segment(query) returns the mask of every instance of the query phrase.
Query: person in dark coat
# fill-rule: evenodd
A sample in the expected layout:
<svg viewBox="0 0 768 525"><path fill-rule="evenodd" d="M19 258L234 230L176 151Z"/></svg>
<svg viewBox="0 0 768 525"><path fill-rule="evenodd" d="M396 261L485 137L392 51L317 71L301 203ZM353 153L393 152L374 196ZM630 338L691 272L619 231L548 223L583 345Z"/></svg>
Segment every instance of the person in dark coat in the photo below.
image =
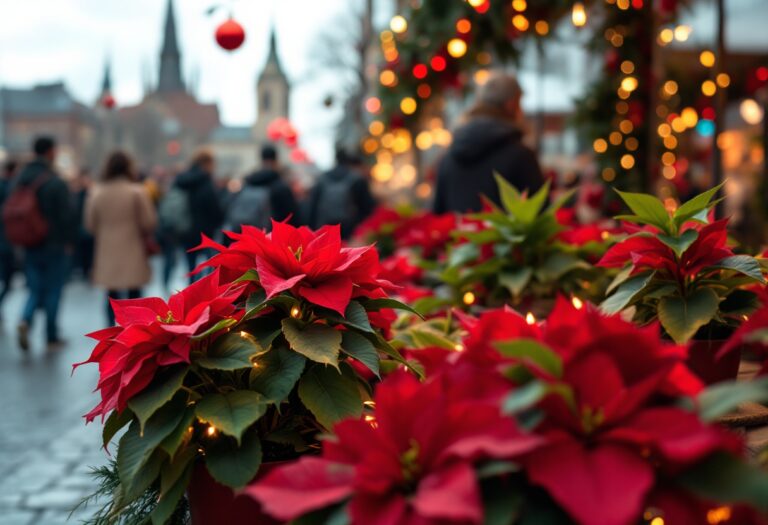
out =
<svg viewBox="0 0 768 525"><path fill-rule="evenodd" d="M260 151L261 167L243 179L243 186L239 193L233 197L230 207L229 226L236 230L243 224L248 224L267 229L271 228L269 220L283 221L287 219L290 224L298 225L298 208L295 196L290 186L282 177L276 148L268 143ZM257 198L259 191L265 196L265 201L260 207ZM244 207L250 201L250 212L246 213Z"/></svg>
<svg viewBox="0 0 768 525"><path fill-rule="evenodd" d="M454 132L452 144L438 165L436 189L432 210L436 213L478 211L482 208L481 194L497 204L501 202L494 176L494 172L500 174L521 192L527 190L531 194L543 185L544 179L535 153L522 142L523 135L520 124L522 115L520 106L521 90L515 76L496 72L479 90L476 101L463 118L463 123Z"/></svg>
<svg viewBox="0 0 768 525"><path fill-rule="evenodd" d="M63 343L59 336L58 315L60 302L68 271L69 258L72 252L76 234L75 215L68 186L53 168L56 152L55 141L49 137L38 137L33 144L35 158L23 168L15 183L20 186L40 185L36 192L39 208L48 225L48 232L45 240L41 245L26 249L24 259L24 267L29 294L18 329L19 346L25 351L29 349L29 334L35 311L39 308L44 308L46 315L46 334L49 351L59 348Z"/></svg>
<svg viewBox="0 0 768 525"><path fill-rule="evenodd" d="M15 269L15 260L13 247L7 239L5 235L3 226L0 220L0 309L4 300L10 291L12 279ZM11 191L11 188L16 175L17 167L17 162L10 160L5 163L3 168L3 172L0 176L0 209ZM0 318L2 318L2 313L0 310Z"/></svg>
<svg viewBox="0 0 768 525"><path fill-rule="evenodd" d="M198 261L211 255L203 251L188 251L200 244L202 233L211 238L217 234L224 221L224 211L220 202L216 197L217 191L213 178L215 163L212 153L207 150L201 150L194 157L189 169L177 177L174 183L176 187L186 192L189 200L189 209L191 216L192 230L178 240L186 252L187 263L190 272L196 268ZM190 282L194 282L200 275L190 277Z"/></svg>
<svg viewBox="0 0 768 525"><path fill-rule="evenodd" d="M359 158L349 155L343 150L338 150L336 154L337 166L321 175L311 193L308 213L310 226L315 229L319 228L325 225L336 224L341 225L341 235L343 239L348 239L352 234L357 226L373 212L377 204L371 193L368 181L363 172L363 163Z"/></svg>

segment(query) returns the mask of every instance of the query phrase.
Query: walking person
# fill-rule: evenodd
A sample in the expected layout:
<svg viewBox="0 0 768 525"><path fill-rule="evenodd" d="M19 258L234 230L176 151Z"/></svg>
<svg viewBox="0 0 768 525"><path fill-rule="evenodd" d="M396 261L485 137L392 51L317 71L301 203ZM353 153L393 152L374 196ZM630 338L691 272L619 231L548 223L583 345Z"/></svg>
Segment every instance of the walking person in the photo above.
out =
<svg viewBox="0 0 768 525"><path fill-rule="evenodd" d="M2 305L4 300L10 291L12 279L15 272L16 263L14 253L14 249L6 237L2 223L0 223L0 319L2 319ZM17 169L17 163L12 160L6 162L0 175L0 209L10 193Z"/></svg>
<svg viewBox="0 0 768 525"><path fill-rule="evenodd" d="M315 229L325 225L339 224L341 228L341 235L343 239L348 239L358 225L372 213L376 206L376 202L371 193L368 181L362 171L362 163L360 159L347 154L344 150L339 149L336 154L336 166L322 175L310 194L309 215L309 223Z"/></svg>
<svg viewBox="0 0 768 525"><path fill-rule="evenodd" d="M240 231L240 225L249 225L268 230L271 229L271 219L278 221L289 220L292 224L296 224L297 218L297 203L293 192L288 184L282 178L276 150L273 145L265 145L261 151L261 167L243 180L243 188L232 199L227 216L227 227L233 231Z"/></svg>
<svg viewBox="0 0 768 525"><path fill-rule="evenodd" d="M203 251L188 251L200 244L202 234L212 238L217 234L224 221L224 211L218 198L213 178L215 163L213 155L209 150L204 149L196 153L188 170L177 177L171 190L166 196L165 214L161 208L161 215L168 217L172 215L167 208L176 208L176 221L185 221L190 225L186 228L180 224L174 227L180 243L186 252L186 258L190 276L190 284L202 275L190 275L202 257L209 257L210 253Z"/></svg>
<svg viewBox="0 0 768 525"><path fill-rule="evenodd" d="M74 213L68 187L53 167L56 154L56 145L54 139L47 137L38 137L33 144L35 158L22 169L3 207L3 221L6 235L11 244L24 248L24 269L29 294L18 329L18 344L26 352L30 346L29 334L35 312L41 308L46 311L46 337L48 349L55 350L64 345L59 333L58 318L59 308L68 270L68 260L72 252L75 234Z"/></svg>
<svg viewBox="0 0 768 525"><path fill-rule="evenodd" d="M533 193L543 185L544 179L535 153L522 142L523 135L522 124L523 116L520 104L522 92L515 76L504 73L494 73L479 90L474 104L463 117L463 123L454 132L452 144L438 165L437 180L433 209L434 213L480 211L482 207L481 195L488 197L493 203L500 204L500 196L493 173L498 173L519 190Z"/></svg>
<svg viewBox="0 0 768 525"><path fill-rule="evenodd" d="M155 209L144 187L136 181L132 160L123 152L118 151L111 154L107 160L100 180L92 189L87 198L85 212L85 227L94 236L95 252L93 282L107 291L107 316L111 327L115 321L110 299L133 299L141 297L141 290L151 279L148 245L153 237L157 221Z"/></svg>

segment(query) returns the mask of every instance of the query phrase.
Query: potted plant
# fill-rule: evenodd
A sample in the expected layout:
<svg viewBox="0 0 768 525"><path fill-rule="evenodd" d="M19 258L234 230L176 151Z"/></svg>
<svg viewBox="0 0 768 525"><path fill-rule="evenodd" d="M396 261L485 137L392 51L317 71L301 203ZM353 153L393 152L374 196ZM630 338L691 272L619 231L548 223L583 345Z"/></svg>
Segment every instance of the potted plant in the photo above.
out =
<svg viewBox="0 0 768 525"><path fill-rule="evenodd" d="M664 334L678 343L692 342L690 366L703 378L709 382L735 376L738 370L739 354L733 352L729 361L715 362L715 356L721 344L758 305L756 294L744 288L755 283L764 284L765 280L758 260L748 255L736 255L727 244L727 219L713 221L709 212L714 205L713 198L722 186L717 186L695 197L669 213L661 201L652 195L617 192L634 214L616 217L636 226L628 237L610 248L600 261L599 266L622 269L608 289L609 296L601 305L604 313L616 313L634 307L633 320L642 325L658 319Z"/></svg>
<svg viewBox="0 0 768 525"><path fill-rule="evenodd" d="M573 193L567 193L547 206L549 187L548 183L532 196L521 194L503 178L496 175L502 203L501 209L486 200L486 211L468 216L474 221L474 229L460 229L454 233L456 241L451 248L440 278L453 288L457 304L492 306L508 304L524 310L536 310L537 317L544 316L558 293L578 297L585 300L599 296L602 290L600 282L603 273L589 262L599 242L572 244L559 236L565 229L558 220L557 212Z"/></svg>
<svg viewBox="0 0 768 525"><path fill-rule="evenodd" d="M241 234L229 233L233 242L228 248L205 239L203 245L219 252L199 269L214 268L213 272L165 301L153 298L112 302L118 325L90 335L99 342L87 362L99 364L101 401L85 418L104 417L104 447L122 430L112 471L102 472L105 483L101 493L109 499L93 523L176 523L185 512L187 492L193 525L271 523L250 500L235 497L233 490L243 487L274 464L312 451L318 447L317 435L327 431L340 419L363 417L373 388L358 370L367 369L374 378L379 375L382 360L409 366L372 323L378 310L406 306L385 296L390 284L378 278L378 255L373 247L343 248L338 227L324 227L316 232L275 222L271 234L246 226Z"/></svg>

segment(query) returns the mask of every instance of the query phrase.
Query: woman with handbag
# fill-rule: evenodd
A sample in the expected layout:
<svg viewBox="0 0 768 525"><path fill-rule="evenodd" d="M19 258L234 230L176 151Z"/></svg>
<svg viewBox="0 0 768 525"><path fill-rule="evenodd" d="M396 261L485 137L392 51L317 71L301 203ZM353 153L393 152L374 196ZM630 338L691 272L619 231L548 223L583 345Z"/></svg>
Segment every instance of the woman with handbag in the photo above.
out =
<svg viewBox="0 0 768 525"><path fill-rule="evenodd" d="M107 291L107 315L111 326L115 321L110 299L121 298L140 298L142 288L149 283L152 276L148 258L156 252L154 233L157 221L155 209L144 187L137 182L131 158L123 151L115 151L108 158L100 180L92 189L87 200L85 214L85 228L95 236L95 257L93 275L93 282Z"/></svg>

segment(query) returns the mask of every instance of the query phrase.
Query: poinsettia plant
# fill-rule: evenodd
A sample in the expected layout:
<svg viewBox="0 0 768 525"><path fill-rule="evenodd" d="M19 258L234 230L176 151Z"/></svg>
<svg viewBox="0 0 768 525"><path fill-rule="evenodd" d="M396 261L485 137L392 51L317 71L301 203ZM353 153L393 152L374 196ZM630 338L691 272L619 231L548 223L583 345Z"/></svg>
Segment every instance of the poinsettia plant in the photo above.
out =
<svg viewBox="0 0 768 525"><path fill-rule="evenodd" d="M748 255L736 255L728 244L727 219L713 220L710 211L716 202L712 200L722 186L717 186L693 198L670 213L658 198L644 194L617 192L634 214L616 217L635 226L632 234L609 249L598 264L605 267L622 269L609 288L610 295L601 305L606 313L615 313L634 306L634 320L643 325L658 318L665 333L677 342L685 342L693 338L712 339L725 339L758 305L756 293L745 288L756 283L766 284L759 261Z"/></svg>
<svg viewBox="0 0 768 525"><path fill-rule="evenodd" d="M255 478L262 462L294 458L317 445L317 436L344 418L361 416L373 390L363 376L375 378L385 361L411 367L376 326L382 310L408 307L386 296L391 284L378 278L379 262L375 247L343 248L338 227L325 227L317 231L274 222L271 233L245 226L241 233L227 233L233 242L227 248L206 238L202 244L219 252L200 267L214 271L166 301L158 298L112 301L118 325L90 335L99 342L87 362L99 364L101 401L85 418L105 418L104 447L122 430L116 453L117 486L112 489L108 515L119 516L150 491L157 496L151 507L151 523L164 524L173 517L189 483L195 464L202 463L215 481L237 490Z"/></svg>
<svg viewBox="0 0 768 525"><path fill-rule="evenodd" d="M306 457L273 472L245 489L269 514L282 521L305 519L311 523L459 525L492 523L523 524L634 525L640 523L706 523L717 512L719 524L762 524L768 504L763 496L768 488L768 475L744 459L742 439L711 421L750 395L757 397L768 395L768 379L747 386L728 384L706 391L684 365L686 348L662 340L654 327L641 329L616 317L606 317L590 305L579 309L561 298L546 324L531 324L513 310L491 310L477 319L463 318L468 332L462 352L448 353L444 364L422 384L404 373L386 378L376 391L374 412L367 421L347 420L337 424L319 456Z"/></svg>
<svg viewBox="0 0 768 525"><path fill-rule="evenodd" d="M502 207L497 206L486 200L486 210L470 216L472 229L466 228L453 232L457 242L451 247L446 266L440 275L442 280L453 288L458 302L470 305L476 303L491 307L502 304L523 305L534 300L553 300L557 293L588 299L600 296L602 291L601 278L604 273L588 262L598 242L573 244L559 235L567 229L558 221L557 212L572 194L567 193L548 205L549 183L533 195L521 194L505 179L497 175Z"/></svg>

